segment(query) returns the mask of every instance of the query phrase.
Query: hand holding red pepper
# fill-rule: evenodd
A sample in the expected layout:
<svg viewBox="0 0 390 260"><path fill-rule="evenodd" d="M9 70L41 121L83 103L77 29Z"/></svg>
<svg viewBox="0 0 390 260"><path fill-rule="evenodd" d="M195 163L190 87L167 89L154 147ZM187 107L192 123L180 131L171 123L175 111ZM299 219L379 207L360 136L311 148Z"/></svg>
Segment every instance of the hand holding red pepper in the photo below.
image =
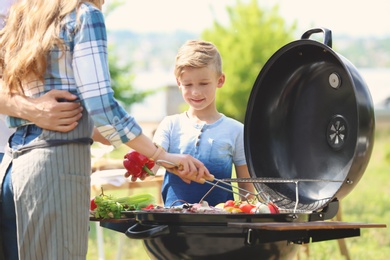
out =
<svg viewBox="0 0 390 260"><path fill-rule="evenodd" d="M152 160L141 154L135 151L131 151L124 156L123 164L125 168L127 171L125 175L125 177L133 176L132 177L132 181L134 181L138 178L143 179L147 176L150 175L154 175L154 174L151 170L154 166L155 165L154 160Z"/></svg>

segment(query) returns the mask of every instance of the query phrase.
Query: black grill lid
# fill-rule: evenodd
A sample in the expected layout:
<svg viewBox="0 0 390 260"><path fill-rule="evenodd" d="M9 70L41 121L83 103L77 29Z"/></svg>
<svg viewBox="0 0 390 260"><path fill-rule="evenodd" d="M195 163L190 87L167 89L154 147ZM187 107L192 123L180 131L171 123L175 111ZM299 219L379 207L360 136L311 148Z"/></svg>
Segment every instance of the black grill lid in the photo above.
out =
<svg viewBox="0 0 390 260"><path fill-rule="evenodd" d="M265 192L264 199L269 199L282 208L309 211L319 210L335 199L340 199L352 190L363 174L370 158L373 145L374 121L374 112L371 97L367 86L355 67L346 59L331 49L331 31L323 28L309 30L298 40L288 44L277 51L267 62L257 77L248 102L245 121L245 149L249 170L253 178L275 179L275 182L255 183L257 190ZM325 44L308 39L311 33L323 32Z"/></svg>

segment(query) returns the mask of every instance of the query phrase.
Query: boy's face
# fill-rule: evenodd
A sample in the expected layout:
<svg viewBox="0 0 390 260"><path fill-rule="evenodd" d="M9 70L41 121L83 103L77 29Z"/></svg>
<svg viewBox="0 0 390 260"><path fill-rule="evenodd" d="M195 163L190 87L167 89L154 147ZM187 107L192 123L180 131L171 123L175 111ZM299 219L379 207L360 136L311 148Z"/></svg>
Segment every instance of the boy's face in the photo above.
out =
<svg viewBox="0 0 390 260"><path fill-rule="evenodd" d="M210 66L207 67L197 68L185 67L182 72L181 77L177 79L177 83L184 99L186 103L190 105L192 109L201 110L207 108L215 103L216 89L222 87L224 83L225 79L225 74L218 76L214 69Z"/></svg>

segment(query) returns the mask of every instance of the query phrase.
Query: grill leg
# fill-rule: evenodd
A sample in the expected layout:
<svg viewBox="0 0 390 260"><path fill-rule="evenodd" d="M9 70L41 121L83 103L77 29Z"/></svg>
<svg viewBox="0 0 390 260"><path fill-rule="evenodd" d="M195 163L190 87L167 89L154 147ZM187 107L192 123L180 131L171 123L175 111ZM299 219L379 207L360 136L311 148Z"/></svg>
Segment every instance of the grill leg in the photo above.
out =
<svg viewBox="0 0 390 260"><path fill-rule="evenodd" d="M102 226L101 228L99 222L97 222L95 223L96 227L97 239L98 255L98 259L100 260L104 260L105 259L104 250L104 244L103 235Z"/></svg>
<svg viewBox="0 0 390 260"><path fill-rule="evenodd" d="M341 255L343 255L344 256L346 260L350 260L351 259L349 253L345 240L346 239L337 239ZM336 220L338 221L342 221L342 218L341 203L340 206L336 216Z"/></svg>

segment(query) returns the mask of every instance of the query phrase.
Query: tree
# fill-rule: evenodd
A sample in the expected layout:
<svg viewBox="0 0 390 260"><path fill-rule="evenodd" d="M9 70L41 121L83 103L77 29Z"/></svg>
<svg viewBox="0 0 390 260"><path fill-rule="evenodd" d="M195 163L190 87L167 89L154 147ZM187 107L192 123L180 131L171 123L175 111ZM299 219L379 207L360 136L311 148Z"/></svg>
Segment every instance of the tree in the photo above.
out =
<svg viewBox="0 0 390 260"><path fill-rule="evenodd" d="M146 97L154 92L151 90L141 90L135 89L132 83L135 77L131 70L132 67L130 61L125 61L124 65L117 62L120 60L118 56L114 51L116 45L108 45L109 53L108 57L109 61L109 68L111 80L111 86L114 91L114 96L116 100L117 100L129 110L132 104L138 103L143 101Z"/></svg>
<svg viewBox="0 0 390 260"><path fill-rule="evenodd" d="M204 30L201 35L202 39L212 42L216 45L221 54L223 63L223 70L226 75L226 81L222 89L218 90L217 95L217 107L221 112L242 122L244 122L247 104L251 89L261 69L269 58L281 47L291 41L292 41L296 25L287 26L283 18L278 15L278 6L276 5L270 9L261 9L256 0L251 0L247 3L237 0L236 5L232 7L230 5L226 8L230 22L226 26L215 20L212 28Z"/></svg>
<svg viewBox="0 0 390 260"><path fill-rule="evenodd" d="M132 83L134 79L134 75L131 73L132 65L130 61L125 61L121 60L119 56L115 51L115 45L109 43L108 50L108 56L109 68L111 79L111 86L114 91L114 96L116 99L118 101L129 110L132 104L138 103L143 101L147 96L154 92L151 90L144 91L135 89ZM124 3L124 0L114 0L105 4L105 9L104 13L106 17L114 10Z"/></svg>

